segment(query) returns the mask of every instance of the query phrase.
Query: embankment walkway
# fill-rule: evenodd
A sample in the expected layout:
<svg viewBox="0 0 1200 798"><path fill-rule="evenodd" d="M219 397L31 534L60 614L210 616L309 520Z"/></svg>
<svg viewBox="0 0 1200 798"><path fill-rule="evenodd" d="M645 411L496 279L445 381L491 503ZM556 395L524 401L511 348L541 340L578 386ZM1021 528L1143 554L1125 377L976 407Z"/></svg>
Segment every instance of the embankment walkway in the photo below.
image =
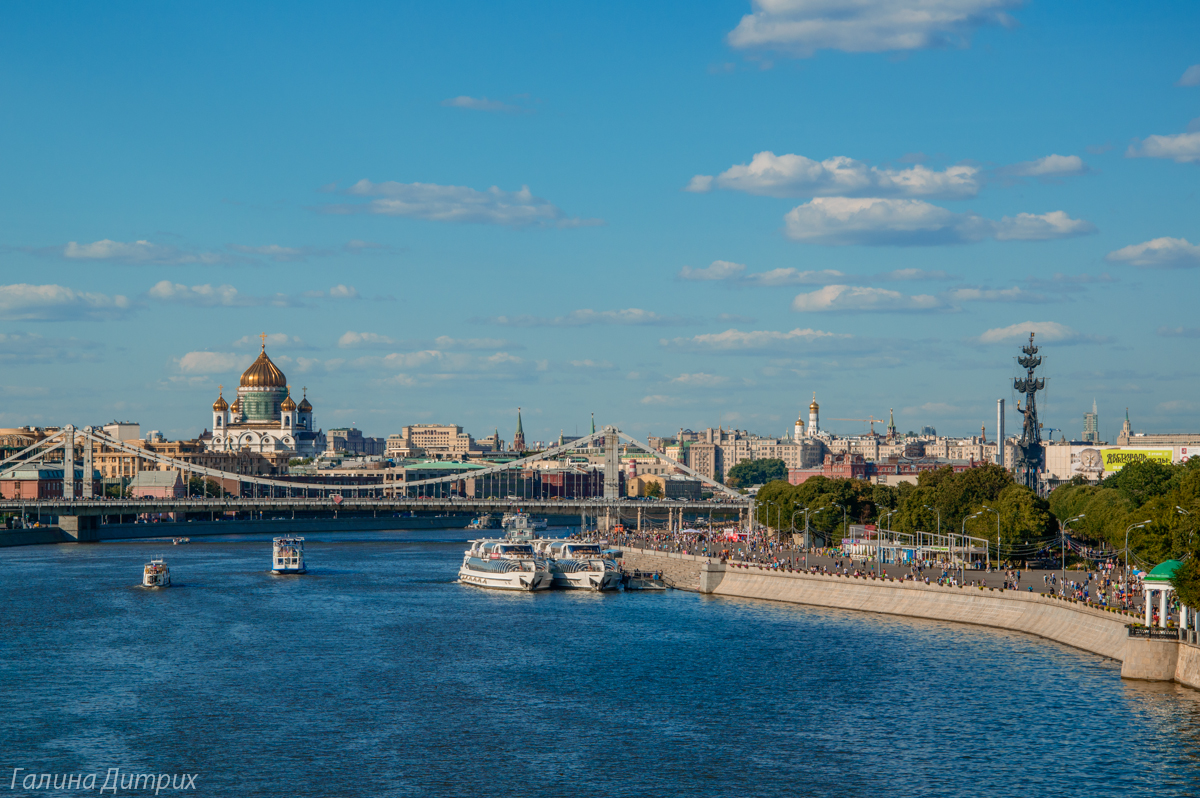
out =
<svg viewBox="0 0 1200 798"><path fill-rule="evenodd" d="M622 548L622 559L629 568L662 572L663 580L672 587L720 596L766 600L979 625L1032 634L1119 661L1124 678L1179 682L1200 689L1200 647L1173 640L1161 640L1130 637L1128 625L1139 620L1134 613L1088 605L1071 599L1025 591L976 586L954 587L901 580L893 577L826 575L776 569L736 561L721 563L708 557L634 548Z"/></svg>

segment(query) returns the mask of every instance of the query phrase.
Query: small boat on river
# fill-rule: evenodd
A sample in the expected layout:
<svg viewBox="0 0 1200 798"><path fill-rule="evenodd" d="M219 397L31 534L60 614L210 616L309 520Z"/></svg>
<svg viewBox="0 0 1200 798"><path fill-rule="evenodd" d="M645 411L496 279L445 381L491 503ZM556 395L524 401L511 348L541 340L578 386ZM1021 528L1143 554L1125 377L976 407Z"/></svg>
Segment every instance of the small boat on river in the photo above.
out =
<svg viewBox="0 0 1200 798"><path fill-rule="evenodd" d="M169 569L162 557L152 558L152 560L144 566L142 586L150 588L170 587L171 581Z"/></svg>
<svg viewBox="0 0 1200 798"><path fill-rule="evenodd" d="M282 536L273 539L273 561L272 574L302 574L306 573L304 553L304 538L296 536Z"/></svg>
<svg viewBox="0 0 1200 798"><path fill-rule="evenodd" d="M535 545L535 550L548 561L554 587L566 589L579 589L595 591L617 590L622 585L622 574L614 559L605 559L598 544L569 540L540 540Z"/></svg>

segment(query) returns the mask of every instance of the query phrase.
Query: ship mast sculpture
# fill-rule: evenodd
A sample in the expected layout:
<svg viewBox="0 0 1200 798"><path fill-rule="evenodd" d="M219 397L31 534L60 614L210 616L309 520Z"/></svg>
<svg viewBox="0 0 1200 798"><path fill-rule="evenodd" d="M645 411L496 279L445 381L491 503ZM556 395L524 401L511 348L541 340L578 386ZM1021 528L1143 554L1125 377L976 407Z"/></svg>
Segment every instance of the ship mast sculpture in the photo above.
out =
<svg viewBox="0 0 1200 798"><path fill-rule="evenodd" d="M1017 363L1028 371L1025 378L1014 378L1014 389L1018 392L1025 394L1025 408L1021 407L1020 399L1017 403L1017 409L1024 417L1022 435L1016 447L1015 469L1017 482L1036 492L1038 487L1038 474L1044 463L1044 451L1040 436L1040 425L1038 421L1035 394L1045 387L1044 379L1035 379L1034 370L1042 363L1042 358L1037 355L1039 348L1033 344L1035 334L1031 332L1028 345L1022 348L1023 356L1017 358ZM1001 447L1005 443L1000 441Z"/></svg>

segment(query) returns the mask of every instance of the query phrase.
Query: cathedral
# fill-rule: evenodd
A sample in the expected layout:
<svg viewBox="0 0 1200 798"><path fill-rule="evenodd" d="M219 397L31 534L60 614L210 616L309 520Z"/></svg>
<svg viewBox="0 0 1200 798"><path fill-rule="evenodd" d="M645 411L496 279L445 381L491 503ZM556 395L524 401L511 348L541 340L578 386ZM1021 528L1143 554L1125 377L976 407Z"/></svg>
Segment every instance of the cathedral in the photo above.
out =
<svg viewBox="0 0 1200 798"><path fill-rule="evenodd" d="M313 429L312 406L304 395L298 405L292 398L284 375L265 353L265 335L259 356L242 375L234 402L230 406L223 397L223 385L217 400L213 404L213 425L211 434L203 438L208 451L248 451L264 453L292 453L299 457L315 456L326 449L326 438L323 431Z"/></svg>

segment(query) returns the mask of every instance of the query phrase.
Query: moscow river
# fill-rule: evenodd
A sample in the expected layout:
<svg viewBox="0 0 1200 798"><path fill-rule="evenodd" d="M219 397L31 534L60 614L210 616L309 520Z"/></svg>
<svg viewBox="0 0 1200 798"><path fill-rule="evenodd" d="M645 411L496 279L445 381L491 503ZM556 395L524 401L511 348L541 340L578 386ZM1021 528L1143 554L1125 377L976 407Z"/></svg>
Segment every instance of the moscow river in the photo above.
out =
<svg viewBox="0 0 1200 798"><path fill-rule="evenodd" d="M563 796L612 794L665 796L1076 795L1200 794L1200 693L1173 685L1122 682L1116 662L1025 635L957 625L684 593L498 594L454 583L467 532L451 531L309 535L307 576L271 576L269 537L206 538L181 547L149 541L0 549L0 795L44 794L21 789L23 773L96 773L98 789L107 772L197 774L191 794L211 796ZM166 555L175 587L150 592L138 586L143 565L154 554Z"/></svg>

